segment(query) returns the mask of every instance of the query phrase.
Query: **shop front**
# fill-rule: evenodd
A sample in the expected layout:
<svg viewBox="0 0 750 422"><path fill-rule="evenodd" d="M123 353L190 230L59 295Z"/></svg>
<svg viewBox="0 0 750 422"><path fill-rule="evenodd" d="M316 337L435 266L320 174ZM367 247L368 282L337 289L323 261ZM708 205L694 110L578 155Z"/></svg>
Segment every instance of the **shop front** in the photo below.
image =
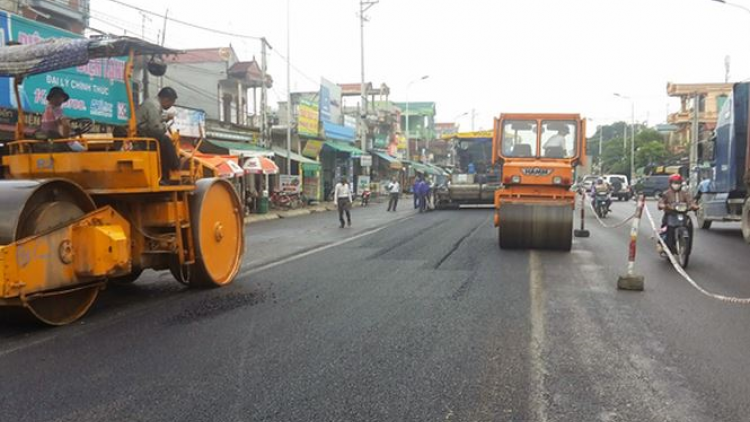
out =
<svg viewBox="0 0 750 422"><path fill-rule="evenodd" d="M321 155L321 163L323 167L324 193L326 198L330 198L333 188L337 182L343 178L348 180L355 186L357 186L357 175L363 174L362 169L367 167L362 167L360 157L367 155L361 150L355 147L353 143L341 141L328 140L324 143Z"/></svg>
<svg viewBox="0 0 750 422"><path fill-rule="evenodd" d="M404 167L402 162L396 158L388 154L388 152L381 150L371 150L370 152L374 159L371 176L373 184L376 184L376 191L382 193L384 192L383 187L387 185L394 177L401 183L403 183L403 171Z"/></svg>

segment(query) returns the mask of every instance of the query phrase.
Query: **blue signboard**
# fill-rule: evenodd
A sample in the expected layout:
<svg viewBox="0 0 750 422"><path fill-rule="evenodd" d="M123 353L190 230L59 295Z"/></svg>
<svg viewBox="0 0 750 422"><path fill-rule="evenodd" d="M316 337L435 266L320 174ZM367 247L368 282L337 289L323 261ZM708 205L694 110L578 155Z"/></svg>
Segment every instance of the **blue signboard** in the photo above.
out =
<svg viewBox="0 0 750 422"><path fill-rule="evenodd" d="M0 11L0 45L5 45L10 38L8 30L8 23L9 17L7 13ZM11 93L10 84L10 80L6 78L0 78L0 107L3 106L6 99L10 99Z"/></svg>
<svg viewBox="0 0 750 422"><path fill-rule="evenodd" d="M61 86L70 96L70 100L63 105L65 115L72 118L90 118L99 123L119 125L126 124L130 115L124 72L126 63L125 59L97 59L78 67L27 77L22 86L21 95L24 109L36 113L42 113L46 105L46 95L53 86ZM34 44L49 38L78 38L82 36L12 14L3 14L5 42L10 40L23 44ZM7 78L0 78L0 107L17 109L15 99L10 88L12 81Z"/></svg>

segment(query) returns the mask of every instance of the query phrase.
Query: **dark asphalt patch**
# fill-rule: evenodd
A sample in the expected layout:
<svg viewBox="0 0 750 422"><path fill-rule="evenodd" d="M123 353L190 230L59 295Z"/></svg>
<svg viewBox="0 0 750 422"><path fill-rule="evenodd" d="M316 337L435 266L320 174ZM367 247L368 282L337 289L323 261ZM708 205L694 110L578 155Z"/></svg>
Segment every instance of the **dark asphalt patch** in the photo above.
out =
<svg viewBox="0 0 750 422"><path fill-rule="evenodd" d="M261 291L255 291L253 292L237 292L211 297L206 300L191 304L182 312L167 319L166 325L186 325L217 317L240 308L254 306L266 302L266 294Z"/></svg>
<svg viewBox="0 0 750 422"><path fill-rule="evenodd" d="M434 269L439 269L444 264L446 260L458 250L465 241L477 233L477 231L485 225L486 221L485 220L475 227L472 231L465 235L460 238L453 246L449 252L445 255L435 264Z"/></svg>

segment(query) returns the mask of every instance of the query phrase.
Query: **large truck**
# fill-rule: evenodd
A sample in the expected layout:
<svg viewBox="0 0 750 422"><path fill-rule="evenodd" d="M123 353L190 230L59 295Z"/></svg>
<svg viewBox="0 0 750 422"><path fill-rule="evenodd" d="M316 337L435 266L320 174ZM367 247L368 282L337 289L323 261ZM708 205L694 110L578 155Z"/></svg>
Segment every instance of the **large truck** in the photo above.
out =
<svg viewBox="0 0 750 422"><path fill-rule="evenodd" d="M700 183L697 189L701 207L698 213L698 224L703 229L710 229L713 221L741 221L742 234L746 242L750 243L750 148L748 122L750 107L750 82L734 84L732 94L722 109L714 136L698 145L698 159L704 163L709 164L709 171L701 171ZM700 171L701 167L691 170Z"/></svg>
<svg viewBox="0 0 750 422"><path fill-rule="evenodd" d="M495 192L501 185L501 173L498 166L493 165L492 154L492 131L477 132L459 133L443 137L451 144L451 155L454 163L449 182L440 186L436 190L436 209L455 209L464 206L493 205Z"/></svg>

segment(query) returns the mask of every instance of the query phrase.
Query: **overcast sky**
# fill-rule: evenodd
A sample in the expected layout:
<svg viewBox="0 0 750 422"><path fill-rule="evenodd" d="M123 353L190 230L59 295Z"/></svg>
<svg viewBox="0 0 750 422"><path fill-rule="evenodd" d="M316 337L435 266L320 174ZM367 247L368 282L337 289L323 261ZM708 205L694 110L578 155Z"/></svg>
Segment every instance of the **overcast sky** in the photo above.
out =
<svg viewBox="0 0 750 422"><path fill-rule="evenodd" d="M367 13L371 21L365 25L366 78L377 86L384 82L392 88L392 100L404 102L408 83L426 74L429 79L413 84L409 92L410 101L436 101L439 121L453 121L457 115L476 109L476 129L491 127L492 117L504 112L574 112L594 119L590 126L630 118L630 103L612 95L617 92L634 98L637 120L655 124L664 122L668 108L674 112L679 105L666 97L666 82L723 82L725 56L731 56L731 81L750 78L750 13L710 0L382 0ZM321 76L338 83L360 82L359 0L291 0L291 62L299 71L292 70L292 90L315 90ZM124 0L129 4L160 13L168 9L171 17L232 32L265 37L280 54L287 54L287 9L285 0L213 0L207 3L172 0ZM260 56L260 42L217 35L169 22L165 44L180 48L234 46L242 60ZM107 0L92 0L92 26L118 33L126 29L139 36L144 22L139 13ZM286 64L278 55L271 55L268 69L276 81L272 98L283 97L286 91ZM145 37L154 39L164 23L154 16L145 22ZM471 118L467 116L458 119L462 131L471 129ZM734 0L738 4L750 7L750 0Z"/></svg>

